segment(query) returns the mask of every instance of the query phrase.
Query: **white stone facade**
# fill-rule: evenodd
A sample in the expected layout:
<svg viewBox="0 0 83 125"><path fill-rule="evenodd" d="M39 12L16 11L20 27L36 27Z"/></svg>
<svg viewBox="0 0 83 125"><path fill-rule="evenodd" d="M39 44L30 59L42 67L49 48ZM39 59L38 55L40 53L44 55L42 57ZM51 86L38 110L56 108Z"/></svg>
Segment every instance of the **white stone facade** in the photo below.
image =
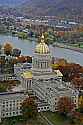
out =
<svg viewBox="0 0 83 125"><path fill-rule="evenodd" d="M24 92L7 92L3 93L0 93L0 121L2 118L15 116L22 115L21 109L21 105L23 101L27 96L28 98L28 95L25 95Z"/></svg>

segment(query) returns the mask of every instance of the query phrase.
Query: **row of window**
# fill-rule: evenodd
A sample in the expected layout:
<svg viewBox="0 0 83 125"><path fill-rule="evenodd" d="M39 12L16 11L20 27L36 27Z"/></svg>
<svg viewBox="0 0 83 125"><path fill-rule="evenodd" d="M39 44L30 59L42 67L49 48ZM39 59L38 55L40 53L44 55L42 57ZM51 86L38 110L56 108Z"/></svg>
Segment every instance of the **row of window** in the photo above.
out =
<svg viewBox="0 0 83 125"><path fill-rule="evenodd" d="M52 78L48 79L43 79L45 80L41 79L37 80L40 82L47 81L55 81L53 82L58 81L60 81L61 78Z"/></svg>
<svg viewBox="0 0 83 125"><path fill-rule="evenodd" d="M44 111L49 110L49 107L47 106L43 106L45 107L38 107L38 111L41 112L39 111Z"/></svg>
<svg viewBox="0 0 83 125"><path fill-rule="evenodd" d="M3 111L14 110L16 109L17 110L21 108L20 106L18 107L13 107L3 108Z"/></svg>
<svg viewBox="0 0 83 125"><path fill-rule="evenodd" d="M3 117L12 116L16 115L20 115L21 113L21 111L14 111L12 112L7 112L2 114Z"/></svg>
<svg viewBox="0 0 83 125"><path fill-rule="evenodd" d="M10 108L13 107L20 107L22 105L18 104L14 105L10 104L11 105L3 105L3 108L10 107Z"/></svg>
<svg viewBox="0 0 83 125"><path fill-rule="evenodd" d="M11 107L9 108L14 107L20 107L21 105L21 101L11 101L7 102L3 102L3 106L2 104L3 108L6 108Z"/></svg>
<svg viewBox="0 0 83 125"><path fill-rule="evenodd" d="M21 100L13 100L9 101L3 101L3 104L14 103L21 102Z"/></svg>

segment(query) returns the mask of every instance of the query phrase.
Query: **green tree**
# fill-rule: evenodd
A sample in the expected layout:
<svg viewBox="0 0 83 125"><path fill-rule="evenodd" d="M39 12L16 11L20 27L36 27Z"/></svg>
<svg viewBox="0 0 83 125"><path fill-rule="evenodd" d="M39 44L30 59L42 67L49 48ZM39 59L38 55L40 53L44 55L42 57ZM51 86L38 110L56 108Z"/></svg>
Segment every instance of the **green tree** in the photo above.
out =
<svg viewBox="0 0 83 125"><path fill-rule="evenodd" d="M0 92L6 92L7 88L5 85L0 83Z"/></svg>
<svg viewBox="0 0 83 125"><path fill-rule="evenodd" d="M79 109L78 109L82 114L83 112L83 96L81 96L83 95L79 96L79 104L78 102L79 106Z"/></svg>
<svg viewBox="0 0 83 125"><path fill-rule="evenodd" d="M27 33L23 32L19 32L18 35L19 38L23 39L27 39Z"/></svg>
<svg viewBox="0 0 83 125"><path fill-rule="evenodd" d="M46 32L44 33L45 41L47 44L51 44L56 41L56 38L53 33Z"/></svg>

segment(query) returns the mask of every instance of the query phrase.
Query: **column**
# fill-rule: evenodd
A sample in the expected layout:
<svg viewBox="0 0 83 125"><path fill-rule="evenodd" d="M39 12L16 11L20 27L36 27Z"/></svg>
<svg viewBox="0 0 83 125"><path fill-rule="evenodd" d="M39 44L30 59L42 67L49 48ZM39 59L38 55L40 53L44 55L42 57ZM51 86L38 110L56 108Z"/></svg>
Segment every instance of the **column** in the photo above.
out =
<svg viewBox="0 0 83 125"><path fill-rule="evenodd" d="M44 69L45 67L45 61L44 63Z"/></svg>
<svg viewBox="0 0 83 125"><path fill-rule="evenodd" d="M39 61L38 64L38 68L40 68L39 65Z"/></svg>
<svg viewBox="0 0 83 125"><path fill-rule="evenodd" d="M25 88L27 91L28 87L27 85L29 84L27 84L28 82L26 78L25 83Z"/></svg>
<svg viewBox="0 0 83 125"><path fill-rule="evenodd" d="M48 62L46 62L46 68L48 68Z"/></svg>
<svg viewBox="0 0 83 125"><path fill-rule="evenodd" d="M44 62L42 62L42 67L44 70Z"/></svg>
<svg viewBox="0 0 83 125"><path fill-rule="evenodd" d="M34 60L33 65L34 68L37 68L37 60Z"/></svg>
<svg viewBox="0 0 83 125"><path fill-rule="evenodd" d="M30 80L28 80L28 91L30 88Z"/></svg>
<svg viewBox="0 0 83 125"><path fill-rule="evenodd" d="M33 62L34 60L33 64L35 69L36 67L36 60L34 58Z"/></svg>
<svg viewBox="0 0 83 125"><path fill-rule="evenodd" d="M31 81L31 85L30 89L32 89L32 80L29 81Z"/></svg>
<svg viewBox="0 0 83 125"><path fill-rule="evenodd" d="M39 68L41 69L41 61L39 64Z"/></svg>
<svg viewBox="0 0 83 125"><path fill-rule="evenodd" d="M42 68L42 61L41 63L41 70Z"/></svg>
<svg viewBox="0 0 83 125"><path fill-rule="evenodd" d="M45 62L45 68L47 68L47 62Z"/></svg>

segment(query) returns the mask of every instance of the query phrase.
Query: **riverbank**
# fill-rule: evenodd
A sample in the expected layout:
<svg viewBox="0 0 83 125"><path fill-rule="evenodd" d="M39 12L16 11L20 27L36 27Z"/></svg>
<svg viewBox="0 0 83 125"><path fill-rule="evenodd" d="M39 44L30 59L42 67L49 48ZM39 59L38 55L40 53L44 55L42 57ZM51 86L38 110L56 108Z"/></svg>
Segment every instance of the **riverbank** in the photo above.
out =
<svg viewBox="0 0 83 125"><path fill-rule="evenodd" d="M61 43L54 43L53 46L54 48L55 46L58 47L63 48L75 51L82 53L83 53L83 49L82 48L72 47L74 46L65 45Z"/></svg>
<svg viewBox="0 0 83 125"><path fill-rule="evenodd" d="M33 56L33 55L35 48L36 44L37 46L37 42L28 40L18 39L18 37L14 37L10 35L0 35L0 44L4 44L6 42L11 42L11 44L15 47L13 48L18 48L22 50L22 55L28 56L26 55ZM54 47L50 45L49 47L50 49L51 55L56 58L63 58L69 61L70 62L77 63L81 65L83 65L83 53L82 53L68 49L57 47L56 46Z"/></svg>

